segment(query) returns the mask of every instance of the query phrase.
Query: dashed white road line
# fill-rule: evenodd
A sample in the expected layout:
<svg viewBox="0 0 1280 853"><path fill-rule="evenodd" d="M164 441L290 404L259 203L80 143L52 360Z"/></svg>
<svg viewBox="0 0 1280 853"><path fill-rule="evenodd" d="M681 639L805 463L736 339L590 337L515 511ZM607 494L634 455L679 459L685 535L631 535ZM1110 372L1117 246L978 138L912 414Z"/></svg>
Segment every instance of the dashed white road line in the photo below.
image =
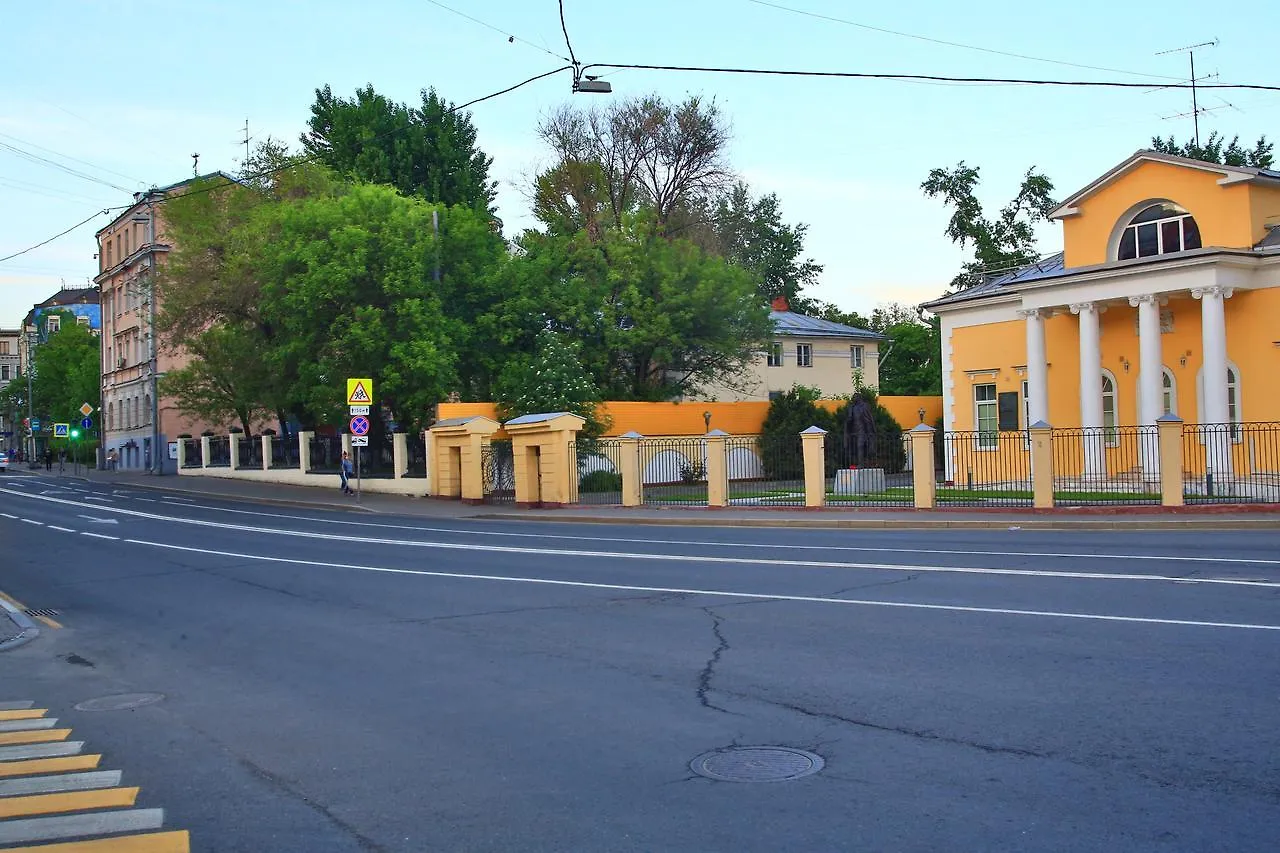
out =
<svg viewBox="0 0 1280 853"><path fill-rule="evenodd" d="M31 519L23 518L19 520L23 521L22 522L38 526L43 526L43 522L41 522Z"/></svg>
<svg viewBox="0 0 1280 853"><path fill-rule="evenodd" d="M18 520L19 516L7 513L0 512L0 516L13 520Z"/></svg>
<svg viewBox="0 0 1280 853"><path fill-rule="evenodd" d="M119 537L85 531L83 531L79 534L89 537L114 541L118 541Z"/></svg>
<svg viewBox="0 0 1280 853"><path fill-rule="evenodd" d="M72 533L77 532L72 529L50 524L46 525L47 529L54 530L62 532Z"/></svg>

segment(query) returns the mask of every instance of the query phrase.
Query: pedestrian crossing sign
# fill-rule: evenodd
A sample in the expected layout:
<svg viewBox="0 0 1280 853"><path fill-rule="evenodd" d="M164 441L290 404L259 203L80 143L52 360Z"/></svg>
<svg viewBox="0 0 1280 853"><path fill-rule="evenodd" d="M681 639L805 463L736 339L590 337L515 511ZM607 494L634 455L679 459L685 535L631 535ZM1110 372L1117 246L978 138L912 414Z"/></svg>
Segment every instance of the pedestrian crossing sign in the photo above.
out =
<svg viewBox="0 0 1280 853"><path fill-rule="evenodd" d="M369 405L372 401L373 382L371 378L348 378L347 383L347 402L348 406L361 405Z"/></svg>
<svg viewBox="0 0 1280 853"><path fill-rule="evenodd" d="M56 423L53 425L54 429L54 438L65 438L69 437L69 432L70 428L68 423Z"/></svg>

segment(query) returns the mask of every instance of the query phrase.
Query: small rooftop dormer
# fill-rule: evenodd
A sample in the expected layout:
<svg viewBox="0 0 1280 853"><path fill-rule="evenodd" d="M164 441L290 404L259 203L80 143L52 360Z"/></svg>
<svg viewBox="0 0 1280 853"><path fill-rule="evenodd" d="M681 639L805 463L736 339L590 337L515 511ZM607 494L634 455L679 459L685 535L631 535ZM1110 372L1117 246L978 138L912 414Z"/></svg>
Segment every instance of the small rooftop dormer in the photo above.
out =
<svg viewBox="0 0 1280 853"><path fill-rule="evenodd" d="M1064 260L1067 269L1209 248L1249 249L1262 242L1280 218L1280 171L1222 165L1147 150L1140 151L1061 203L1049 216L1063 222Z"/></svg>

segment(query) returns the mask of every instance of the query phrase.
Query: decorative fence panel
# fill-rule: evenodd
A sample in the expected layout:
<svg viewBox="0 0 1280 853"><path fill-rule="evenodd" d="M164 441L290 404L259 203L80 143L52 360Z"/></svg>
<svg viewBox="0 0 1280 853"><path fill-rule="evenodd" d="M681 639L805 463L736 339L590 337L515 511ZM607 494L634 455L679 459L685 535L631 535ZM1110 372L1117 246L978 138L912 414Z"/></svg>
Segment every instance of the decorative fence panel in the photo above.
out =
<svg viewBox="0 0 1280 853"><path fill-rule="evenodd" d="M425 478L427 474L427 460L425 436L421 432L414 434L409 434L406 439L408 460L407 471L403 473L405 477L414 478Z"/></svg>
<svg viewBox="0 0 1280 853"><path fill-rule="evenodd" d="M728 486L728 502L730 506L805 506L802 441L798 435L794 437L767 438L760 436L733 436L725 438Z"/></svg>
<svg viewBox="0 0 1280 853"><path fill-rule="evenodd" d="M262 443L260 437L241 435L237 449L237 468L260 470L262 466Z"/></svg>
<svg viewBox="0 0 1280 853"><path fill-rule="evenodd" d="M853 507L866 506L911 507L914 500L913 476L910 467L909 449L902 433L886 433L864 438L861 442L851 436L847 441L840 435L830 434L826 437L825 459L826 501L829 505Z"/></svg>
<svg viewBox="0 0 1280 853"><path fill-rule="evenodd" d="M580 439L569 444L569 460L575 460L577 476L570 476L571 495L569 502L587 504L622 504L621 443L615 439Z"/></svg>
<svg viewBox="0 0 1280 853"><path fill-rule="evenodd" d="M968 431L939 433L935 438L943 443L943 470L936 489L936 506L1030 506L1033 502L1033 488L1031 474L1029 436L1024 432Z"/></svg>
<svg viewBox="0 0 1280 853"><path fill-rule="evenodd" d="M207 467L230 467L230 440L229 436L214 436L210 438L210 459L208 460Z"/></svg>
<svg viewBox="0 0 1280 853"><path fill-rule="evenodd" d="M202 443L200 439L196 438L186 438L181 440L184 446L184 468L199 468L203 467L202 451Z"/></svg>
<svg viewBox="0 0 1280 853"><path fill-rule="evenodd" d="M1154 425L1097 428L1055 429L1052 433L1053 467L1054 478L1053 487L1055 505L1068 506L1160 504L1161 500L1158 430Z"/></svg>
<svg viewBox="0 0 1280 853"><path fill-rule="evenodd" d="M489 503L513 503L515 499L514 458L512 442L508 440L494 440L483 446L481 460L482 477L484 485L484 502Z"/></svg>
<svg viewBox="0 0 1280 853"><path fill-rule="evenodd" d="M707 499L706 441L702 437L642 439L640 443L641 480L644 503L656 505L706 505Z"/></svg>
<svg viewBox="0 0 1280 853"><path fill-rule="evenodd" d="M1224 503L1280 503L1280 422L1251 422L1234 424L1185 424L1183 431L1182 451L1184 496L1187 504Z"/></svg>
<svg viewBox="0 0 1280 853"><path fill-rule="evenodd" d="M342 436L313 436L309 441L310 457L310 463L309 472L332 473L339 472L341 465L342 443Z"/></svg>
<svg viewBox="0 0 1280 853"><path fill-rule="evenodd" d="M271 452L270 467L274 469L296 469L300 466L299 451L299 445L297 437L271 436Z"/></svg>

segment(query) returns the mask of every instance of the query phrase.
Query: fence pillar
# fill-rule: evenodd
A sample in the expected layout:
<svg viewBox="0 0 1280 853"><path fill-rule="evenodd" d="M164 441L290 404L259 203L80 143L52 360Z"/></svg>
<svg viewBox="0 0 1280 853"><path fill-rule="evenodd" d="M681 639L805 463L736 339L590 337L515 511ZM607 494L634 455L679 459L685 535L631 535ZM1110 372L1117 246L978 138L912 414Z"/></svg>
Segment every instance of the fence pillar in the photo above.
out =
<svg viewBox="0 0 1280 853"><path fill-rule="evenodd" d="M825 441L826 431L815 425L801 432L805 490L805 507L821 507L825 505L826 488L825 483Z"/></svg>
<svg viewBox="0 0 1280 853"><path fill-rule="evenodd" d="M403 433L393 433L393 479L397 480L402 479L407 471L408 458L407 435Z"/></svg>
<svg viewBox="0 0 1280 853"><path fill-rule="evenodd" d="M910 442L910 453L908 457L913 476L914 507L918 509L933 509L936 505L936 477L934 461L934 450L935 432L934 428L921 422L908 433Z"/></svg>
<svg viewBox="0 0 1280 853"><path fill-rule="evenodd" d="M348 433L341 434L342 451L350 456L352 449L351 440L352 436Z"/></svg>
<svg viewBox="0 0 1280 853"><path fill-rule="evenodd" d="M1052 427L1044 421L1037 421L1029 427L1031 450L1030 464L1033 482L1033 507L1038 508L1052 508L1054 504L1053 487L1054 483L1052 441Z"/></svg>
<svg viewBox="0 0 1280 853"><path fill-rule="evenodd" d="M643 504L642 487L642 470L640 462L640 440L644 437L634 430L620 436L620 455L619 464L622 481L622 506L639 506Z"/></svg>
<svg viewBox="0 0 1280 853"><path fill-rule="evenodd" d="M486 489L485 474L483 468L483 459L486 449L491 442L490 434L472 433L467 436L461 457L461 499L464 503L475 504L483 504Z"/></svg>
<svg viewBox="0 0 1280 853"><path fill-rule="evenodd" d="M1183 438L1183 420L1170 412L1156 419L1157 426L1161 479L1162 506L1177 507L1184 505L1184 488L1183 477L1184 463L1182 458Z"/></svg>
<svg viewBox="0 0 1280 853"><path fill-rule="evenodd" d="M314 435L314 431L301 431L298 433L299 453L299 462L300 470L304 473L308 472L311 467L311 458L310 443Z"/></svg>
<svg viewBox="0 0 1280 853"><path fill-rule="evenodd" d="M264 472L270 470L272 461L273 436L267 435L261 436L262 452L262 468Z"/></svg>
<svg viewBox="0 0 1280 853"><path fill-rule="evenodd" d="M186 466L187 446L185 438L178 438L178 456L177 463L179 474Z"/></svg>
<svg viewBox="0 0 1280 853"><path fill-rule="evenodd" d="M211 451L211 443L210 436L201 436L201 468L208 468L209 466Z"/></svg>
<svg viewBox="0 0 1280 853"><path fill-rule="evenodd" d="M706 435L706 451L707 505L711 507L724 507L728 505L728 482L726 438L729 434L717 428Z"/></svg>
<svg viewBox="0 0 1280 853"><path fill-rule="evenodd" d="M434 436L430 429L423 430L424 464L424 471L427 483L427 496L439 496L439 481L438 472L439 468L434 457L435 449Z"/></svg>
<svg viewBox="0 0 1280 853"><path fill-rule="evenodd" d="M242 436L238 433L229 433L228 437L229 439L228 443L230 459L230 469L234 471L239 469L238 447Z"/></svg>

